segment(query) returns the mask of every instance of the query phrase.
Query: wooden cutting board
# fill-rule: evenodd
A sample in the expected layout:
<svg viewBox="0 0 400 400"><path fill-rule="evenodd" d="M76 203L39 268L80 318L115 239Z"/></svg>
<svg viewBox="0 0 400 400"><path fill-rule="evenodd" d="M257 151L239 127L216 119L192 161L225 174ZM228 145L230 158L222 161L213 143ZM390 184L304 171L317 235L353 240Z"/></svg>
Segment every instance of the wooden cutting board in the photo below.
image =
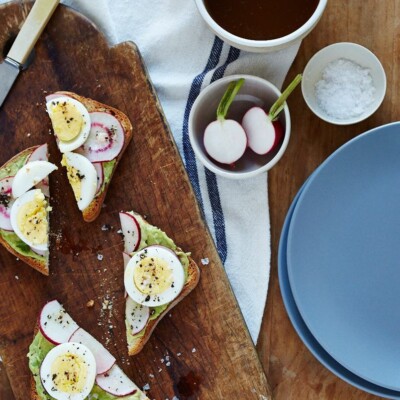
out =
<svg viewBox="0 0 400 400"><path fill-rule="evenodd" d="M130 41L110 48L104 37L90 21L73 10L60 6L38 43L34 60L30 67L21 74L0 112L0 164L26 147L49 142L52 162L60 163L53 136L49 134L50 124L44 108L44 97L47 92L69 90L119 108L129 116L134 127L134 138L120 164L110 187L103 211L98 219L90 224L83 222L62 169L51 175L52 205L51 274L45 278L0 247L0 322L0 350L16 400L28 399L30 374L26 357L38 313L45 302L54 298L58 299L79 325L101 340L116 357L121 367L139 386L150 385L150 399L171 399L175 396L180 399L270 399L269 386L212 240L203 220L179 155L137 48ZM159 325L143 351L136 357L128 358L125 338L122 240L119 234L119 211L132 209L147 216L148 220L165 230L182 248L190 251L202 270L201 281L196 290L176 307ZM4 55L32 5L19 2L0 6L0 43ZM102 310L105 300L112 302L112 309ZM202 267L200 259L208 257L210 264ZM94 308L85 307L89 300L95 300Z"/></svg>

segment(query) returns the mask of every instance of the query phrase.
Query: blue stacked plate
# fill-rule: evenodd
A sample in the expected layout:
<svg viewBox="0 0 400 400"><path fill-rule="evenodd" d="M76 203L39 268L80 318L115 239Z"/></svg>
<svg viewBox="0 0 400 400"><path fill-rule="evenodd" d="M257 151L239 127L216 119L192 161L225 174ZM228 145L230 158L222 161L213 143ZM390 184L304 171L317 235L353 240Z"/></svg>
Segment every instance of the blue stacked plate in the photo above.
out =
<svg viewBox="0 0 400 400"><path fill-rule="evenodd" d="M357 137L340 148L319 167L305 184L294 201L288 213L281 238L279 252L279 278L284 302L290 318L298 334L317 359L338 376L357 387L374 394L390 398L400 399L400 306L400 177L400 123L395 123L375 129Z"/></svg>

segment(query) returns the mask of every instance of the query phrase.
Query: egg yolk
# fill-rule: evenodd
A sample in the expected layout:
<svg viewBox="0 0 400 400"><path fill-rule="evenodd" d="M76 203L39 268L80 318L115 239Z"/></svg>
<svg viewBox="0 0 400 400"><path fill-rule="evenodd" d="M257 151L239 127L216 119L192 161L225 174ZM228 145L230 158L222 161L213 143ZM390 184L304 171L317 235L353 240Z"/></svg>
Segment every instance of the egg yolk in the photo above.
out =
<svg viewBox="0 0 400 400"><path fill-rule="evenodd" d="M76 354L66 353L68 354L63 354L57 357L52 364L51 369L51 376L54 386L58 391L71 394L77 393L81 393L84 389L87 378L88 367L84 359Z"/></svg>
<svg viewBox="0 0 400 400"><path fill-rule="evenodd" d="M161 258L153 257L143 257L138 264L134 272L134 283L138 290L144 294L151 295L155 295L160 294L167 290L173 283L173 276L172 271L167 262Z"/></svg>
<svg viewBox="0 0 400 400"><path fill-rule="evenodd" d="M50 113L49 113L52 123L54 132L58 139L62 141L70 141L76 138L80 133L84 124L84 120L82 116L77 107L73 104L66 102L57 102L51 102Z"/></svg>
<svg viewBox="0 0 400 400"><path fill-rule="evenodd" d="M75 197L77 201L81 200L82 180L84 176L80 174L78 170L72 166L68 164L66 157L64 155L61 162L61 165L67 168L67 175L69 182L72 187Z"/></svg>
<svg viewBox="0 0 400 400"><path fill-rule="evenodd" d="M17 220L18 226L22 234L34 245L39 245L46 244L48 239L47 202L42 192L35 193L35 195L33 200L22 205L17 215Z"/></svg>

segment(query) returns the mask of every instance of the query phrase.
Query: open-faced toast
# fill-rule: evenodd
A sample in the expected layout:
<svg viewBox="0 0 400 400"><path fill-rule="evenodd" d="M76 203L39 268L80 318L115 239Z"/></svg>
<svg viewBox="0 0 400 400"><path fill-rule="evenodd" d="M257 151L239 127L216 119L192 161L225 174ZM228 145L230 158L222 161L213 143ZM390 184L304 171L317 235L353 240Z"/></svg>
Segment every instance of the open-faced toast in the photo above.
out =
<svg viewBox="0 0 400 400"><path fill-rule="evenodd" d="M128 351L131 356L140 352L151 336L153 331L162 318L197 286L200 278L200 271L194 260L190 258L188 253L183 252L163 231L147 222L143 217L133 212L121 212L120 215L122 231L124 236L125 248L124 254L125 270L124 280L127 293L125 320L127 333Z"/></svg>
<svg viewBox="0 0 400 400"><path fill-rule="evenodd" d="M68 157L63 161L63 165L67 167L69 179L85 221L89 222L95 220L101 210L110 183L117 166L132 138L132 126L127 116L119 110L96 101L71 92L59 91L46 97L46 107L52 122L53 128L60 151L66 155L71 153L83 156L93 165L94 169L82 164L89 164L80 157L73 155L77 163L69 162ZM94 187L94 183L89 178L95 170L97 179ZM77 126L73 124L81 117L81 123ZM82 202L81 194L88 198ZM80 187L77 191L77 182Z"/></svg>
<svg viewBox="0 0 400 400"><path fill-rule="evenodd" d="M5 248L19 259L45 275L49 275L49 251L48 247L49 239L48 216L51 209L49 205L49 191L48 174L58 168L47 161L47 144L27 148L16 155L0 167L0 242Z"/></svg>
<svg viewBox="0 0 400 400"><path fill-rule="evenodd" d="M75 389L75 395L80 385L81 393L84 398L97 399L149 400L145 393L125 375L123 371L118 366L114 357L95 338L78 326L72 318L65 311L58 301L54 300L44 305L35 328L33 340L28 352L29 366L32 374L30 400L50 400L54 398L56 393L69 399L67 390ZM74 365L82 366L78 363L80 356L88 370L85 375L81 373L76 375L78 380L70 377L74 375ZM60 355L74 356L75 350L78 361L70 364L60 364ZM89 383L90 368L93 368L92 381ZM58 358L51 356L59 350ZM50 374L45 373L48 367L52 370ZM80 384L79 379L86 381L84 385ZM86 389L87 395L83 393Z"/></svg>

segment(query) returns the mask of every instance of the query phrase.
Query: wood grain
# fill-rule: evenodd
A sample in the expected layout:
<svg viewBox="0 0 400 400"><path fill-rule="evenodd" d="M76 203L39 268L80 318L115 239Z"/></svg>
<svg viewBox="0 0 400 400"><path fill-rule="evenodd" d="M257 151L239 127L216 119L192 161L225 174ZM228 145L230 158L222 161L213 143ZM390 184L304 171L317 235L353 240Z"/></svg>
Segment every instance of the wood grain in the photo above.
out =
<svg viewBox="0 0 400 400"><path fill-rule="evenodd" d="M104 209L97 221L90 224L83 222L62 169L50 176L53 203L50 278L43 277L0 248L0 290L2 297L0 308L0 349L15 398L27 400L29 391L29 373L26 356L38 313L46 301L56 297L81 326L103 342L114 355L127 374L140 386L150 383L150 398L209 399L270 399L268 384L209 233L206 229L185 171L137 49L132 43L123 43L110 49L104 38L90 22L70 9L59 7L36 47L36 54L32 65L21 74L0 112L0 163L4 162L17 152L32 145L49 141L51 161L59 163L60 158L49 130L50 126L43 103L46 91L69 90L119 108L129 116L134 127L134 138L119 166L109 190ZM164 229L184 249L190 250L195 261L207 256L211 263L203 269L199 287L172 311L159 325L143 352L130 360L127 355L123 311L124 305L123 286L122 239L117 232L119 228L118 213L122 209L133 209L147 216L148 220ZM20 2L0 7L0 45L10 44L31 5ZM104 300L113 301L112 310L102 310ZM85 304L93 298L95 307L89 310ZM109 225L111 229L103 232L102 225ZM166 366L166 356L170 357L170 365ZM98 253L104 257L98 261Z"/></svg>
<svg viewBox="0 0 400 400"><path fill-rule="evenodd" d="M322 161L345 142L363 132L377 126L398 120L400 115L398 90L400 32L398 19L400 4L397 0L376 1L372 0L363 1L351 0L345 2L338 0L329 0L325 14L316 28L305 40L286 80L287 85L295 75L303 70L308 60L320 49L335 42L348 41L355 42L365 46L375 53L382 62L387 75L388 88L384 102L376 114L365 121L353 126L343 127L327 124L312 114L305 103L299 90L292 95L288 102L292 119L292 134L290 143L284 157L269 175L269 197L271 214L272 242L272 263L269 293L260 338L257 348L270 382L275 400L295 400L299 399L316 400L349 400L368 400L378 398L353 387L338 378L320 364L311 354L302 343L295 332L286 314L280 294L277 272L277 254L279 239L285 216L291 202L301 185Z"/></svg>

